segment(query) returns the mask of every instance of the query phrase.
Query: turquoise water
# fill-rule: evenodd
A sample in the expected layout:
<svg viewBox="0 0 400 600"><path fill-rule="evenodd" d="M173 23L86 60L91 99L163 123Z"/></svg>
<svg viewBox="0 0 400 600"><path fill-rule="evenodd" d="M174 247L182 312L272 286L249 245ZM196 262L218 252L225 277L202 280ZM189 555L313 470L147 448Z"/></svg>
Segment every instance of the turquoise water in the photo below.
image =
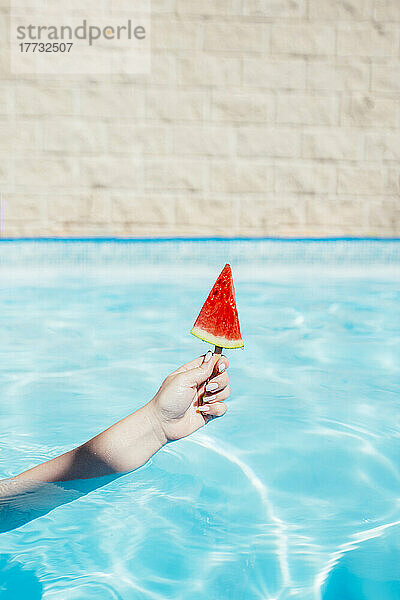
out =
<svg viewBox="0 0 400 600"><path fill-rule="evenodd" d="M232 392L228 413L189 438L169 445L138 471L120 477L87 494L79 484L43 487L36 499L16 508L0 505L0 599L12 600L169 599L180 600L267 600L293 598L301 600L391 600L400 599L400 299L400 243L260 243L252 246L245 243L67 244L0 244L0 418L0 478L4 479L79 444L150 399L167 373L208 348L188 333L209 288L225 261L232 261L245 350L229 351Z"/></svg>

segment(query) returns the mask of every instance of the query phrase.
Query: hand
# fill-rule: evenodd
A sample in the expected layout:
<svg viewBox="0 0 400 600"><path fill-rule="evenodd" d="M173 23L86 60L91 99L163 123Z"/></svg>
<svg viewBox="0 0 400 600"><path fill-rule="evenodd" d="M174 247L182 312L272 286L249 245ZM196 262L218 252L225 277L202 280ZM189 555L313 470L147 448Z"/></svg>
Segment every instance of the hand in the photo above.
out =
<svg viewBox="0 0 400 600"><path fill-rule="evenodd" d="M176 440L187 436L205 425L210 419L224 415L227 410L227 406L224 402L230 395L229 377L226 371L229 365L228 359L222 355L217 361L210 351L206 354L182 366L168 376L151 402L153 414L157 419L168 441ZM203 400L205 404L199 407L199 400L206 390L206 395Z"/></svg>

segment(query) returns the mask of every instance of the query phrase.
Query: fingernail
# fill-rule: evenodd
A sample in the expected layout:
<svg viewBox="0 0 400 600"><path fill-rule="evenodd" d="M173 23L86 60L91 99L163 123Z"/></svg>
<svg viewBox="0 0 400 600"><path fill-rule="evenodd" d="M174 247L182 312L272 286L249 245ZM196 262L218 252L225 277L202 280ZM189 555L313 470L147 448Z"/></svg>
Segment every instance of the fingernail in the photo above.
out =
<svg viewBox="0 0 400 600"><path fill-rule="evenodd" d="M205 387L206 391L212 391L218 389L218 383L214 382L209 382Z"/></svg>
<svg viewBox="0 0 400 600"><path fill-rule="evenodd" d="M219 371L221 374L224 370L225 371L226 366L225 363L221 363L219 366Z"/></svg>
<svg viewBox="0 0 400 600"><path fill-rule="evenodd" d="M206 405L203 405L198 407L198 410L202 412L207 412L209 411L211 407Z"/></svg>
<svg viewBox="0 0 400 600"><path fill-rule="evenodd" d="M216 394L214 394L206 397L206 401L209 403L213 402L216 398L217 397Z"/></svg>
<svg viewBox="0 0 400 600"><path fill-rule="evenodd" d="M210 351L208 351L205 356L204 358L204 362L209 362L212 356L212 352Z"/></svg>

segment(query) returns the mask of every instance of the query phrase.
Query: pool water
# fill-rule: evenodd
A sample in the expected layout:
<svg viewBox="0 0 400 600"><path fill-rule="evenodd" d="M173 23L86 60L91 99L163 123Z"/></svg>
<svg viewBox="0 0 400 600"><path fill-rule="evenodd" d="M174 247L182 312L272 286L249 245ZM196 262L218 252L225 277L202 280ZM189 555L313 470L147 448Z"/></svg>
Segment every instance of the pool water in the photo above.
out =
<svg viewBox="0 0 400 600"><path fill-rule="evenodd" d="M397 248L371 265L375 250L368 245L368 260L362 265L363 250L355 242L344 251L340 242L305 258L303 242L291 247L289 260L284 242L273 245L275 259L266 246L255 262L237 243L199 242L194 251L182 242L155 251L151 243L143 244L136 261L133 244L103 251L100 244L77 245L28 243L2 247L0 290L0 417L0 478L4 479L78 445L150 399L167 373L208 348L188 333L209 288L226 260L230 260L236 280L237 298L245 350L228 351L232 392L227 416L213 421L189 438L168 445L140 469L79 497L67 489L48 486L43 495L71 494L62 505L17 527L7 511L0 512L0 599L122 600L267 600L293 598L301 600L391 600L400 599L400 292ZM332 255L341 256L339 262L325 258Z"/></svg>

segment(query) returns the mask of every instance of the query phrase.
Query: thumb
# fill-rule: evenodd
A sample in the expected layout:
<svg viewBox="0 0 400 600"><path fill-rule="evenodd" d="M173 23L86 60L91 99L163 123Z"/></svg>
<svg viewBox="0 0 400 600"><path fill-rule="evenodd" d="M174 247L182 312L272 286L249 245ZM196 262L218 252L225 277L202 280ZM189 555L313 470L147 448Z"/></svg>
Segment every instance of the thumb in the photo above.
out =
<svg viewBox="0 0 400 600"><path fill-rule="evenodd" d="M192 386L196 385L200 385L206 381L211 375L213 371L214 366L214 362L212 359L212 352L208 351L204 357L203 363L199 366L190 370L186 371L185 376L185 380L188 385Z"/></svg>

